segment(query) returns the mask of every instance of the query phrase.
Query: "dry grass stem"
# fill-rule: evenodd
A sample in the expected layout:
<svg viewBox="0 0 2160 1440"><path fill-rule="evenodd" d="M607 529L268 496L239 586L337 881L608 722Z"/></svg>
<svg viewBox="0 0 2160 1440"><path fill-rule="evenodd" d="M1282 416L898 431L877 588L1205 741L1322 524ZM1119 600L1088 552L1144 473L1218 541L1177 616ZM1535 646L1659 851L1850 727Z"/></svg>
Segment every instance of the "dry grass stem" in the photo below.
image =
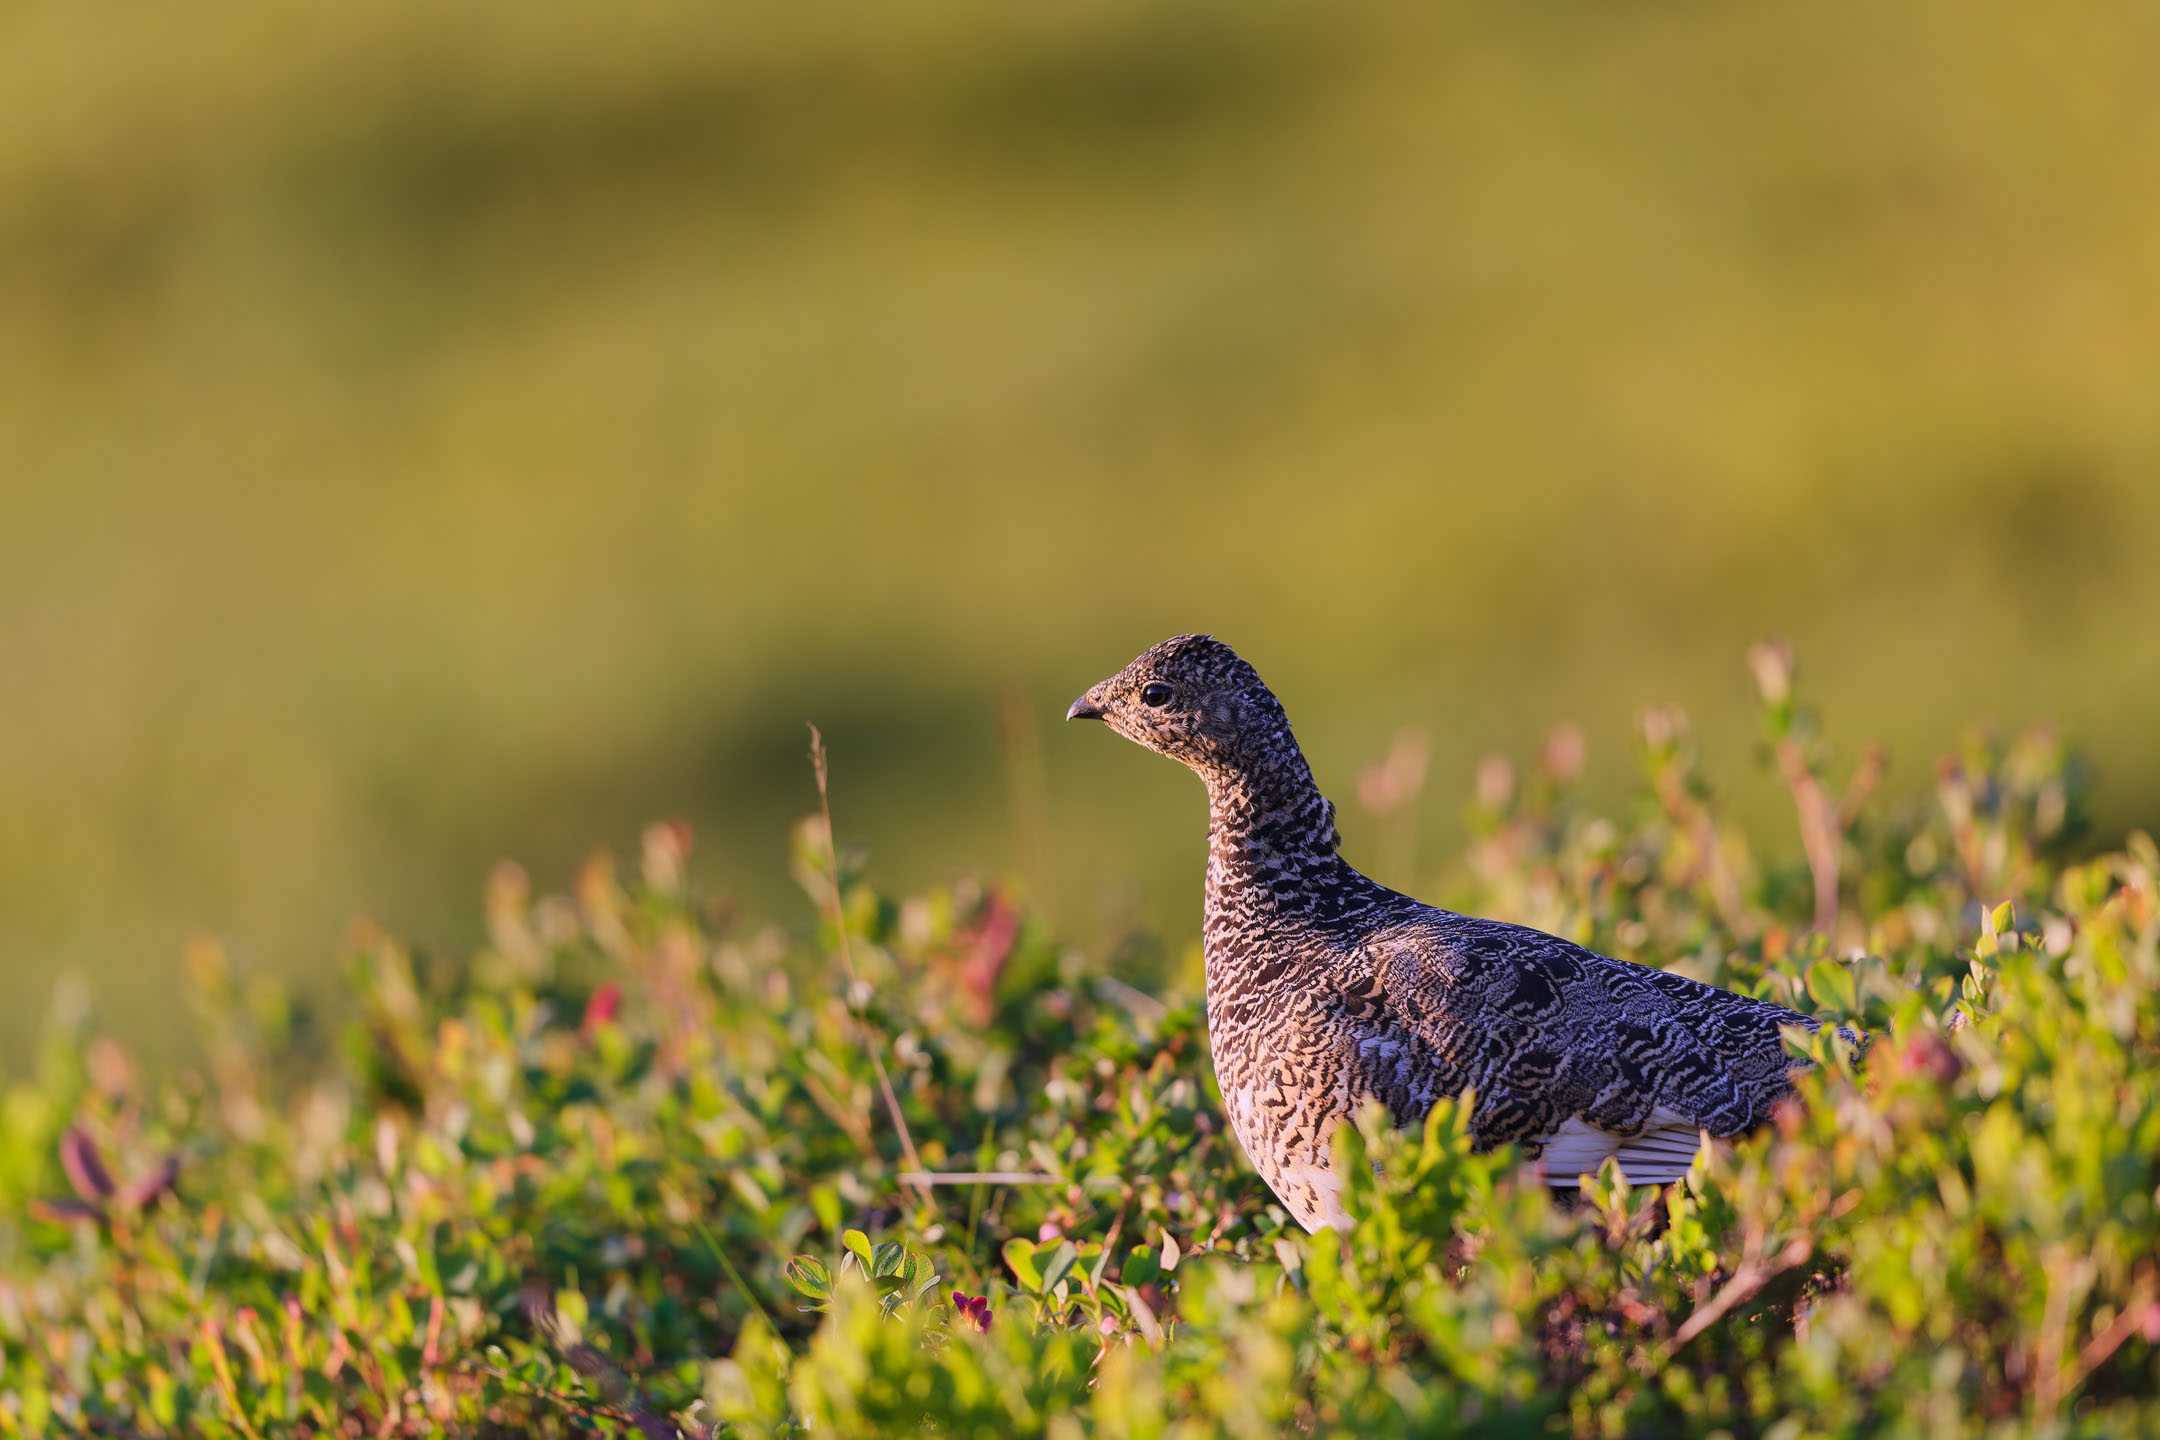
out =
<svg viewBox="0 0 2160 1440"><path fill-rule="evenodd" d="M1776 753L1780 769L1797 808L1802 840L1813 881L1814 893L1813 929L1826 936L1834 934L1839 910L1839 855L1843 836L1839 814L1806 760L1804 749L1798 741L1790 738L1779 741Z"/></svg>
<svg viewBox="0 0 2160 1440"><path fill-rule="evenodd" d="M911 1176L925 1173L880 1052L880 1045L861 1009L858 994L860 984L852 959L851 945L841 898L836 844L829 800L828 766L822 735L812 723L810 752L818 788L828 866L827 873L831 920L835 928L843 970L848 983L847 1004L856 1021L873 1068L886 1107L901 1145ZM934 1191L929 1184L918 1184L925 1201L934 1203Z"/></svg>

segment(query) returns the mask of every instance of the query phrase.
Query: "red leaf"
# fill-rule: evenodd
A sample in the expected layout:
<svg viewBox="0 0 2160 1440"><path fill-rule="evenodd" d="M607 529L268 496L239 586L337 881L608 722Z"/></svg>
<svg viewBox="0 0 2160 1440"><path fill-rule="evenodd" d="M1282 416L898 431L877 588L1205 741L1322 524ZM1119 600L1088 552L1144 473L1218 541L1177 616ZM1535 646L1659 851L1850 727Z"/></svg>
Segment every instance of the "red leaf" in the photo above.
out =
<svg viewBox="0 0 2160 1440"><path fill-rule="evenodd" d="M581 1034L589 1040L601 1025L611 1022L619 1010L622 993L620 985L614 981L607 981L595 990L586 1007L580 1026Z"/></svg>
<svg viewBox="0 0 2160 1440"><path fill-rule="evenodd" d="M95 1143L80 1128L71 1128L60 1138L59 1149L62 1167L72 1187L85 1202L101 1203L112 1198L115 1188Z"/></svg>
<svg viewBox="0 0 2160 1440"><path fill-rule="evenodd" d="M103 1209L89 1202L71 1198L31 1199L28 1209L33 1218L51 1223L94 1223L102 1219Z"/></svg>

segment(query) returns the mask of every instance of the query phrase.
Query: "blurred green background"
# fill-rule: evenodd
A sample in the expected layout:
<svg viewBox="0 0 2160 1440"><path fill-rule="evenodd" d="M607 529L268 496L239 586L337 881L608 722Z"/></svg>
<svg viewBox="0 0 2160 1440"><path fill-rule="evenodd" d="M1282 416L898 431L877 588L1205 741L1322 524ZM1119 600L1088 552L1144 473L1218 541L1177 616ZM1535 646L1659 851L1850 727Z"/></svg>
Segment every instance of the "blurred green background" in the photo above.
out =
<svg viewBox="0 0 2160 1440"><path fill-rule="evenodd" d="M1684 703L1742 809L1783 824L1776 784L1755 766L1746 643L1789 634L1836 737L1890 742L1893 787L1914 790L1965 721L2054 719L2097 760L2102 830L2160 819L2160 399L2160 12L2141 4L1626 3L535 6L439 0L303 8L215 0L185 7L20 4L0 14L0 1035L16 1065L58 973L82 972L123 1034L167 1044L184 937L208 929L253 967L324 988L355 912L449 954L473 943L486 868L509 854L554 886L595 843L630 851L645 819L692 818L704 877L757 917L797 920L783 836L812 799L803 721L831 736L840 827L895 885L976 869L1025 884L1088 944L1151 923L1176 942L1196 932L1203 806L1189 776L1092 728L1058 726L1066 700L1166 633L1207 628L1240 645L1277 687L1338 798L1406 723L1433 736L1424 855L1439 857L1481 752L1526 754L1555 719L1584 725L1595 798L1627 794L1629 717L1647 701ZM1353 859L1380 842L1346 803Z"/></svg>

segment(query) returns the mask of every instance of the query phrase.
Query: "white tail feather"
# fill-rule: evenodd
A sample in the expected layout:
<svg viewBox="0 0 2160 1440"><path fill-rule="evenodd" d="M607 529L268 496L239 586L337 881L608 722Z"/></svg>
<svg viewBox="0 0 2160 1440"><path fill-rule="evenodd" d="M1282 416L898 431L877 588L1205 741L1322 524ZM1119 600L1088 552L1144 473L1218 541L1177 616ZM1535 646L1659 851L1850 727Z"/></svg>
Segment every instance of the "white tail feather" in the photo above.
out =
<svg viewBox="0 0 2160 1440"><path fill-rule="evenodd" d="M1630 1182L1637 1184L1668 1183L1686 1175L1704 1142L1720 1148L1726 1143L1711 1138L1678 1113L1661 1109L1652 1115L1650 1127L1635 1136L1624 1136L1598 1128L1579 1118L1570 1118L1545 1143L1539 1163L1550 1186L1574 1189L1582 1175L1596 1175L1607 1159L1615 1159Z"/></svg>

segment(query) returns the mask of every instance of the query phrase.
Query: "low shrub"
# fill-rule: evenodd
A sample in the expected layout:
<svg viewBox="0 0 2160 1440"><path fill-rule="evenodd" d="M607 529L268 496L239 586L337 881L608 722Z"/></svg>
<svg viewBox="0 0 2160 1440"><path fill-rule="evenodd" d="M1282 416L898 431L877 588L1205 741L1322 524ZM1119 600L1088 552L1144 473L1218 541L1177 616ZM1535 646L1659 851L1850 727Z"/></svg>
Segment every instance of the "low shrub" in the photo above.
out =
<svg viewBox="0 0 2160 1440"><path fill-rule="evenodd" d="M1309 1236L1290 1224L1225 1133L1196 1003L1145 996L1055 941L1005 890L966 883L899 900L880 894L806 821L793 858L825 917L813 932L746 931L685 890L686 832L655 826L633 878L595 859L567 895L535 899L515 866L498 869L485 897L491 943L463 967L428 966L387 936L357 934L349 960L356 1015L339 1058L304 1014L201 943L189 957L207 1064L151 1085L113 1043L56 1023L37 1071L0 1099L0 1431L16 1435L219 1436L485 1434L1116 1436L2119 1434L2159 1427L2160 855L2146 836L2079 859L2083 775L2053 739L1972 740L1937 769L1933 797L1880 800L1871 756L1839 787L1778 653L1760 652L1768 759L1792 790L1804 844L1791 865L1765 864L1716 813L1677 712L1644 717L1645 799L1627 824L1583 813L1568 795L1573 747L1558 743L1524 780L1489 766L1443 898L1864 1027L1873 1038L1859 1063L1824 1035L1799 1105L1677 1186L1633 1188L1612 1168L1558 1205L1508 1151L1475 1152L1452 1104L1403 1134L1369 1114L1339 1135L1355 1229Z"/></svg>

